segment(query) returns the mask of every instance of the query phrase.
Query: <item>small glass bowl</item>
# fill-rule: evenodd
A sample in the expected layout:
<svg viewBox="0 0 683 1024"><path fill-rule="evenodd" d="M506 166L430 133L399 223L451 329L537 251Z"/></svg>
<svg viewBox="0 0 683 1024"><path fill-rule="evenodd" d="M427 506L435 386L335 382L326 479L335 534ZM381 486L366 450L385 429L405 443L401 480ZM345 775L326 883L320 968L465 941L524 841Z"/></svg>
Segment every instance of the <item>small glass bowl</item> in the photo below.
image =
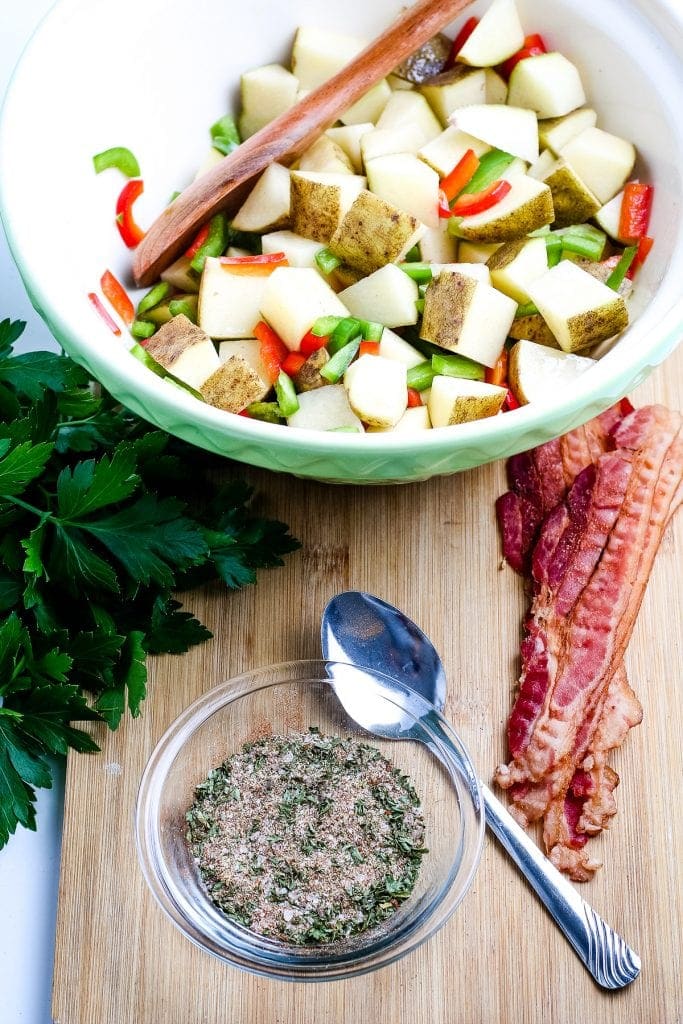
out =
<svg viewBox="0 0 683 1024"><path fill-rule="evenodd" d="M153 752L141 779L136 815L137 851L144 875L160 907L192 942L226 962L261 976L300 981L335 980L369 972L393 962L419 946L444 925L464 897L473 880L482 850L484 822L481 794L469 756L451 726L425 698L377 672L323 661L298 661L251 671L213 688L188 707L168 729ZM210 900L186 840L185 814L193 800L194 790L210 770L241 749L243 743L265 736L306 731L316 725L323 734L336 734L375 744L413 783L421 799L429 853L424 856L415 890L388 920L349 939L318 946L297 946L264 937L229 919ZM360 727L345 711L337 695L334 673L343 674L343 700L357 709L372 683L392 687L391 698L375 689L370 697L373 721L397 721L415 737L399 741L382 739ZM358 686L350 702L349 685Z"/></svg>

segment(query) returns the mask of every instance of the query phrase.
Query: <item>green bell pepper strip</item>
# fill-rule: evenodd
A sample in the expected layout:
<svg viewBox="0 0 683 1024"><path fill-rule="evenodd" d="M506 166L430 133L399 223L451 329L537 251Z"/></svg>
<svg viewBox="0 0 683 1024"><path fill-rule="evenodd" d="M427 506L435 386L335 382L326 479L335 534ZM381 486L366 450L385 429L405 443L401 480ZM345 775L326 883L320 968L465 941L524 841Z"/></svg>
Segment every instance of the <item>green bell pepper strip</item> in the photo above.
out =
<svg viewBox="0 0 683 1024"><path fill-rule="evenodd" d="M608 287L615 291L618 291L626 276L637 254L638 246L630 246L625 249L617 265L605 282Z"/></svg>
<svg viewBox="0 0 683 1024"><path fill-rule="evenodd" d="M515 316L515 320L533 315L538 314L538 310L536 306L532 301L524 304L519 304Z"/></svg>
<svg viewBox="0 0 683 1024"><path fill-rule="evenodd" d="M228 227L225 215L219 212L211 220L209 224L209 232L206 240L194 256L191 262L191 268L198 273L202 273L207 257L219 257L224 251L228 243Z"/></svg>
<svg viewBox="0 0 683 1024"><path fill-rule="evenodd" d="M545 235L548 263L549 269L555 266L560 262L562 255L562 237L553 233L549 233Z"/></svg>
<svg viewBox="0 0 683 1024"><path fill-rule="evenodd" d="M192 296L192 298L182 298L174 299L169 302L169 312L172 317L179 315L184 315L193 323L197 323L198 296Z"/></svg>
<svg viewBox="0 0 683 1024"><path fill-rule="evenodd" d="M123 147L113 147L93 156L94 171L98 174L107 169L112 168L117 169L128 178L137 178L141 175L139 162L130 149Z"/></svg>
<svg viewBox="0 0 683 1024"><path fill-rule="evenodd" d="M424 297L419 297L415 302L415 304L418 315L424 315L425 301Z"/></svg>
<svg viewBox="0 0 683 1024"><path fill-rule="evenodd" d="M416 262L420 261L420 252L419 247L416 243L405 255L404 258L405 262Z"/></svg>
<svg viewBox="0 0 683 1024"><path fill-rule="evenodd" d="M361 330L363 340L376 342L380 342L384 331L384 325L375 322L359 319Z"/></svg>
<svg viewBox="0 0 683 1024"><path fill-rule="evenodd" d="M276 402L253 402L245 408L250 417L265 422L281 424L283 419L280 405Z"/></svg>
<svg viewBox="0 0 683 1024"><path fill-rule="evenodd" d="M420 392L425 390L431 387L433 379L436 373L432 366L431 360L428 360L411 367L407 371L407 387Z"/></svg>
<svg viewBox="0 0 683 1024"><path fill-rule="evenodd" d="M442 355L433 355L431 362L435 375L448 376L483 381L485 377L485 369L482 365L457 354L446 354Z"/></svg>
<svg viewBox="0 0 683 1024"><path fill-rule="evenodd" d="M284 371L281 371L274 385L276 394L277 402L282 417L287 418L299 410L299 403L292 380Z"/></svg>
<svg viewBox="0 0 683 1024"><path fill-rule="evenodd" d="M330 383L337 383L343 376L357 353L360 346L361 337L359 336L338 351L320 370L320 375Z"/></svg>
<svg viewBox="0 0 683 1024"><path fill-rule="evenodd" d="M336 327L341 323L344 318L337 316L323 316L316 320L311 328L310 333L317 337L326 337L332 334Z"/></svg>
<svg viewBox="0 0 683 1024"><path fill-rule="evenodd" d="M139 317L161 303L169 294L171 290L171 285L166 282L160 282L143 296L138 305L137 310L137 316Z"/></svg>
<svg viewBox="0 0 683 1024"><path fill-rule="evenodd" d="M475 195L484 190L500 178L502 173L515 159L513 155L498 149L493 149L479 157L479 167L467 184L466 191L468 195Z"/></svg>
<svg viewBox="0 0 683 1024"><path fill-rule="evenodd" d="M342 264L342 260L335 256L329 248L324 248L315 253L315 260L318 267L324 275L329 275Z"/></svg>
<svg viewBox="0 0 683 1024"><path fill-rule="evenodd" d="M130 328L131 333L135 338L144 339L150 338L155 332L157 328L155 324L148 321L138 320L134 320Z"/></svg>
<svg viewBox="0 0 683 1024"><path fill-rule="evenodd" d="M241 141L238 130L232 117L227 114L214 123L210 128L210 133L213 147L226 156L239 146Z"/></svg>
<svg viewBox="0 0 683 1024"><path fill-rule="evenodd" d="M411 278L418 283L429 283L433 277L433 272L432 267L429 263L421 262L414 262L410 263L402 263L398 264L399 268Z"/></svg>
<svg viewBox="0 0 683 1024"><path fill-rule="evenodd" d="M327 347L328 353L332 356L347 346L350 342L356 338L362 339L362 324L360 320L352 317L348 317L341 320L335 328L330 336Z"/></svg>

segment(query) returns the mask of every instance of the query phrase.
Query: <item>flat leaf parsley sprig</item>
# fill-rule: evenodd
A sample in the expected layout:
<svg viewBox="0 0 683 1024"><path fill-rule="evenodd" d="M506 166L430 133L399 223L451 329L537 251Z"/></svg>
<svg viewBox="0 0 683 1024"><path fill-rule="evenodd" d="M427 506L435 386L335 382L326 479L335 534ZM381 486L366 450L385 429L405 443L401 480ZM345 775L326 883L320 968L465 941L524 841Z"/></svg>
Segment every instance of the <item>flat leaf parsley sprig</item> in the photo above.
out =
<svg viewBox="0 0 683 1024"><path fill-rule="evenodd" d="M254 516L249 510L250 488L242 482L216 482L210 471L222 462L148 425L91 384L87 373L66 356L48 352L12 353L24 323L0 321L0 849L19 824L35 829L35 787L51 786L51 770L45 755L98 749L90 736L70 722L102 719L115 729L126 709L136 717L146 693L146 654L183 653L212 634L173 597L172 593L217 579L233 590L255 582L257 568L282 565L282 557L299 546L284 524Z"/></svg>

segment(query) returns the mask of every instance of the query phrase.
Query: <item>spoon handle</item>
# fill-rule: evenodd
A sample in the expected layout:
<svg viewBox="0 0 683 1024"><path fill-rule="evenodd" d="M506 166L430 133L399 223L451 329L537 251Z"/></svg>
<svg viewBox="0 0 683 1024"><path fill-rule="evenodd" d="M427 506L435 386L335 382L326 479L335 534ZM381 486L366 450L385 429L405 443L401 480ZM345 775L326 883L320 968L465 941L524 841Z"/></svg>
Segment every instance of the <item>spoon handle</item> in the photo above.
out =
<svg viewBox="0 0 683 1024"><path fill-rule="evenodd" d="M150 285L187 245L199 227L220 209L235 210L244 199L256 176L272 163L278 161L288 165L367 91L458 15L473 0L418 0L348 65L283 114L248 139L231 154L195 181L154 222L135 252L133 266L135 280L140 285Z"/></svg>
<svg viewBox="0 0 683 1024"><path fill-rule="evenodd" d="M607 989L619 989L631 983L640 974L641 965L639 957L625 942L579 895L574 887L541 852L533 841L486 786L480 783L488 825L542 901L584 965L599 985Z"/></svg>

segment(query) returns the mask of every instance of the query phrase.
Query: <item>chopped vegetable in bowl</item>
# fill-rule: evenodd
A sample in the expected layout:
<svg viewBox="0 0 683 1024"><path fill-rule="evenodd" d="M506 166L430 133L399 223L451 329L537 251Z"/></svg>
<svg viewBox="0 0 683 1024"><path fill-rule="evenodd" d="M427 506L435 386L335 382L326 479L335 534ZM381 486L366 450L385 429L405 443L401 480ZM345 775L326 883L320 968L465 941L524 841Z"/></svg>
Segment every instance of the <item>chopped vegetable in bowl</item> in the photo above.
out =
<svg viewBox="0 0 683 1024"><path fill-rule="evenodd" d="M134 353L154 372L190 389L197 398L231 414L317 431L416 433L505 413L525 404L551 401L593 366L595 351L619 336L629 323L627 301L635 274L653 245L647 234L654 187L632 179L637 154L631 142L597 127L597 114L588 106L579 69L538 34L525 36L512 0L495 0L480 20L468 18L453 43L439 35L370 91L308 149L291 169L274 163L263 174L231 221L218 212L131 313L128 296L108 270L102 278L103 292L133 336ZM227 115L210 127L212 149L199 174L295 103L300 93L319 86L362 48L361 42L306 26L296 33L290 70L273 63L242 75L242 109L237 122ZM119 146L95 157L97 171L113 166L131 176L116 203L116 222L123 241L132 249L143 236L132 209L144 186L132 154Z"/></svg>

